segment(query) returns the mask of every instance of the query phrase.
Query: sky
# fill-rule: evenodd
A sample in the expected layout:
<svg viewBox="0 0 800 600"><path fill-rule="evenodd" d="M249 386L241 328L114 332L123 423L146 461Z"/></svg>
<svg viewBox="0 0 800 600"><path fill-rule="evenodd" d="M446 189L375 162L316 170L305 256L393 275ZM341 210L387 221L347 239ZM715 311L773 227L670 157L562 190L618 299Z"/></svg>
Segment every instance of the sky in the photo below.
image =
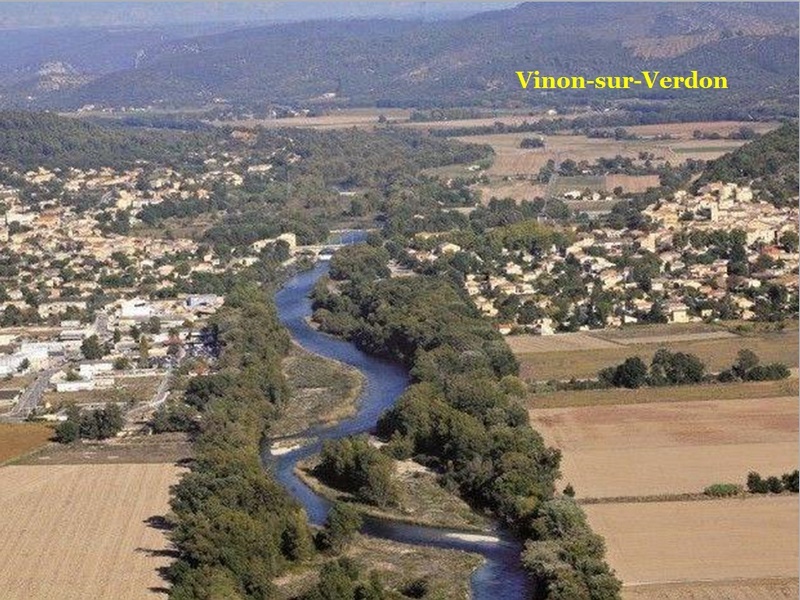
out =
<svg viewBox="0 0 800 600"><path fill-rule="evenodd" d="M420 2L394 2L387 0L348 2L284 1L214 2L197 0L188 2L0 2L0 28L80 26L140 26L181 23L228 22L246 23L363 17L381 17L433 19L462 16L484 11L514 6L518 2L466 2L448 1Z"/></svg>

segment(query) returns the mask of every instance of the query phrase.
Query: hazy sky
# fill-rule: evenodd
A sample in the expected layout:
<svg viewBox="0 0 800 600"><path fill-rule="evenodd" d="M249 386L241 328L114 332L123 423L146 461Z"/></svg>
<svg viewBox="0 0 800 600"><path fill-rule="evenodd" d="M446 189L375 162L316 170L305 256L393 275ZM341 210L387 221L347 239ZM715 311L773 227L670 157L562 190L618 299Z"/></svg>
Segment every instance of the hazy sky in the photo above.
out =
<svg viewBox="0 0 800 600"><path fill-rule="evenodd" d="M512 6L518 2L466 2L446 1L424 2L394 2L386 0L351 2L262 1L240 2L208 2L197 0L190 2L0 2L0 28L26 27L150 25L172 23L191 23L221 21L250 22L261 21L281 21L357 17L408 17L429 19L457 16Z"/></svg>

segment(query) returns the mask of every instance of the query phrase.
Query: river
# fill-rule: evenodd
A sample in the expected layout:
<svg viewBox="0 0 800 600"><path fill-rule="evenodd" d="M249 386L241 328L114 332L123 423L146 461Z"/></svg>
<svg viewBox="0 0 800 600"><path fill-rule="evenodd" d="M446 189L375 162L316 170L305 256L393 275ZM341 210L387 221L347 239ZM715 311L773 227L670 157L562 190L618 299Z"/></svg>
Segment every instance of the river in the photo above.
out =
<svg viewBox="0 0 800 600"><path fill-rule="evenodd" d="M287 282L277 293L275 299L280 320L297 343L310 352L345 363L359 370L365 379L359 402L357 414L332 426L313 428L299 436L305 440L302 445L284 454L273 457L266 448L263 459L273 470L278 480L304 507L312 524L323 525L331 502L311 491L294 473L297 462L319 452L322 441L370 431L383 411L393 405L409 384L408 374L402 366L361 352L351 343L320 333L309 326L307 320L312 312L309 295L315 283L328 269L328 263L318 263L314 269L299 274ZM459 531L419 526L373 518L366 518L362 532L368 535L406 543L469 551L483 556L485 562L472 574L471 585L472 596L475 600L520 599L532 597L529 579L519 564L520 543L511 536L500 532L495 539L473 535L471 539L461 539Z"/></svg>

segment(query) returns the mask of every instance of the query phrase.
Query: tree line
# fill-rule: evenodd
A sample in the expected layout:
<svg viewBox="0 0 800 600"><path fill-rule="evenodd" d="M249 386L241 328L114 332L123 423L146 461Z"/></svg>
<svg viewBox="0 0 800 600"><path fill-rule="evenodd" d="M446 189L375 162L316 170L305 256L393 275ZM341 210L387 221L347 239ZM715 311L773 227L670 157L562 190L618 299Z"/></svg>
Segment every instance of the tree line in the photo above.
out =
<svg viewBox="0 0 800 600"><path fill-rule="evenodd" d="M647 385L654 386L694 384L715 380L723 383L735 381L761 381L785 379L791 373L785 364L778 362L762 365L758 356L752 350L742 349L737 353L737 358L731 367L714 376L706 374L706 366L695 354L680 352L672 352L665 348L661 348L655 352L649 366L638 356L626 358L621 364L603 369L598 374L597 384L601 387L622 387L634 389Z"/></svg>

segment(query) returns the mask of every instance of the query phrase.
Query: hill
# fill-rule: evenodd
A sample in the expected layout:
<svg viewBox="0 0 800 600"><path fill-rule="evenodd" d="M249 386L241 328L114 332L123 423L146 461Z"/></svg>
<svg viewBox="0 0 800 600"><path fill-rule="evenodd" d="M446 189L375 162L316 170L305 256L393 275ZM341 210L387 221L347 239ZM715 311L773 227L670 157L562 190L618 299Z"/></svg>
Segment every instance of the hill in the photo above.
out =
<svg viewBox="0 0 800 600"><path fill-rule="evenodd" d="M676 106L702 105L709 114L726 109L754 117L797 113L798 63L798 6L793 4L703 3L570 4L558 3L531 3L456 20L432 22L377 20L323 21L267 26L168 41L143 57L136 69L120 69L67 90L38 93L34 101L41 105L74 108L84 105L188 107L223 101L235 105L336 103L340 105L423 106L483 105L487 106L597 104L622 98L643 98ZM555 75L628 75L645 69L680 75L693 70L728 77L730 90L680 91L636 89L628 91L564 90L548 94L521 90L514 71L532 69Z"/></svg>
<svg viewBox="0 0 800 600"><path fill-rule="evenodd" d="M104 127L52 114L9 111L0 111L0 163L23 169L34 169L40 167L75 167L92 168L100 166L128 166L139 160L179 161L193 150L198 150L211 137L210 133L186 133L177 131L151 130L117 127Z"/></svg>
<svg viewBox="0 0 800 600"><path fill-rule="evenodd" d="M696 181L695 186L699 187L711 181L722 181L749 184L762 192L762 196L779 206L796 204L798 196L798 123L788 123L775 130L709 163L700 178Z"/></svg>

